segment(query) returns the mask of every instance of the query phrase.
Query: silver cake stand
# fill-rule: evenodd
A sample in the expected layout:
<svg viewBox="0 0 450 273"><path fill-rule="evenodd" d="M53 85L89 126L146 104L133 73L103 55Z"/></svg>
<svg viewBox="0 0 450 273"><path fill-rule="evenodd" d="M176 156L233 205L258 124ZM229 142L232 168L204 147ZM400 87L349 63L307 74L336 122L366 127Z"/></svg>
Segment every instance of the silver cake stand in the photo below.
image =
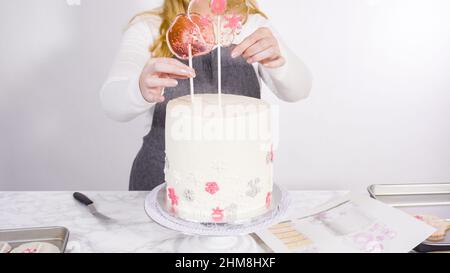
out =
<svg viewBox="0 0 450 273"><path fill-rule="evenodd" d="M243 221L232 223L203 223L186 221L177 217L167 210L164 202L166 192L165 190L166 184L162 184L149 193L145 201L145 210L148 216L161 226L180 232L188 236L178 239L175 245L177 252L182 253L213 252L249 253L256 252L263 252L264 250L258 245L250 234L269 227L281 221L289 206L290 200L288 192L275 184L272 194L272 202L268 212L260 216Z"/></svg>

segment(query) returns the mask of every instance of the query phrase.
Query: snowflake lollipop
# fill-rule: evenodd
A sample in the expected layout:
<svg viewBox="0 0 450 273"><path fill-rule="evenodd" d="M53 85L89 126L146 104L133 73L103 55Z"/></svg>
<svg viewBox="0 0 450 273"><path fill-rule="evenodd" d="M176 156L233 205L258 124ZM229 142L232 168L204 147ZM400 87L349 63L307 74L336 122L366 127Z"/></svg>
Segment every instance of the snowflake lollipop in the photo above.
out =
<svg viewBox="0 0 450 273"><path fill-rule="evenodd" d="M167 32L167 43L172 53L179 58L189 60L189 67L193 67L192 57L204 55L209 53L217 47L218 55L218 83L219 105L221 105L222 82L221 67L221 47L231 45L235 37L240 31L248 16L248 7L245 0L191 0L188 9L188 14L182 14L177 16ZM194 85L193 78L190 78L190 86L191 100L194 101Z"/></svg>
<svg viewBox="0 0 450 273"><path fill-rule="evenodd" d="M193 57L207 54L213 50L215 45L215 38L213 25L199 16L194 14L191 16L184 14L179 14L176 18L168 30L166 36L166 41L171 52L180 59L189 60L189 67L193 69L193 63L192 59ZM193 102L194 96L194 83L193 78L190 78L190 87L191 99Z"/></svg>
<svg viewBox="0 0 450 273"><path fill-rule="evenodd" d="M244 22L247 20L248 14L248 8L246 0L191 0L188 9L188 17L200 16L200 21L207 25L213 25L215 40L215 45L217 48L218 72L218 93L219 105L222 105L221 101L222 87L221 49L221 47L231 45L235 37L240 31Z"/></svg>

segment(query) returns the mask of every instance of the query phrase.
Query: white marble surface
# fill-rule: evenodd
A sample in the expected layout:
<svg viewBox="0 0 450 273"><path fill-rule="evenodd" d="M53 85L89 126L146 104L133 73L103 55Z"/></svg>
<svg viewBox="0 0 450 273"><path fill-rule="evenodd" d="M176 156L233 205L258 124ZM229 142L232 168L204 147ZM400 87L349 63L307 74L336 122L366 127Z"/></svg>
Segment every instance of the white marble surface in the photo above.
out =
<svg viewBox="0 0 450 273"><path fill-rule="evenodd" d="M109 252L127 252L131 253L146 252L174 252L177 241L187 236L160 226L149 218L144 211L144 202L147 192L83 192L93 200L98 210L116 220L112 223L106 223L97 219L89 213L88 209L73 199L72 192L0 192L0 229L54 226L64 226L70 230L70 237L67 252L92 252L96 253ZM310 209L326 202L332 198L343 194L343 192L323 191L291 191L292 204L291 211Z"/></svg>

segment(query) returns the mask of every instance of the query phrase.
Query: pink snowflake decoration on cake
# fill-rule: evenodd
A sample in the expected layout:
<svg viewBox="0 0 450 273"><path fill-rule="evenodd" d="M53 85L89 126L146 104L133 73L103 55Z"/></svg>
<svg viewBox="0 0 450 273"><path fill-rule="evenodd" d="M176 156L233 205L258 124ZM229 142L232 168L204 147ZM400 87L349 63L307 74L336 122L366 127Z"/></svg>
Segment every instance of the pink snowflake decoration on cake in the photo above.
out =
<svg viewBox="0 0 450 273"><path fill-rule="evenodd" d="M205 191L212 195L213 195L219 191L219 187L217 183L215 182L207 182L205 187Z"/></svg>
<svg viewBox="0 0 450 273"><path fill-rule="evenodd" d="M171 205L174 206L178 205L178 201L179 199L175 192L175 189L173 188L168 188L168 197L169 197L171 201Z"/></svg>
<svg viewBox="0 0 450 273"><path fill-rule="evenodd" d="M270 208L271 200L271 192L268 192L266 196L266 208L268 209Z"/></svg>
<svg viewBox="0 0 450 273"><path fill-rule="evenodd" d="M224 217L224 210L219 208L220 207L217 207L212 210L212 220L215 222L219 222L223 221Z"/></svg>

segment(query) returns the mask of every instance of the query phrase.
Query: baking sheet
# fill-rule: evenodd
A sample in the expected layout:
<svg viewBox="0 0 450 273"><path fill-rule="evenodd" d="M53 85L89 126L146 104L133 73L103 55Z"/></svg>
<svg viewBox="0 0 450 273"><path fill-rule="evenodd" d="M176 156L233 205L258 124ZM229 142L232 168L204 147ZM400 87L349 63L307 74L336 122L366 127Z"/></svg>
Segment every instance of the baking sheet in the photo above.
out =
<svg viewBox="0 0 450 273"><path fill-rule="evenodd" d="M69 229L62 227L45 227L41 228L14 229L0 230L0 241L9 243L13 249L21 245L26 243L37 242L43 242L50 243L54 245L60 249L61 253L64 253L65 251L69 236Z"/></svg>
<svg viewBox="0 0 450 273"><path fill-rule="evenodd" d="M424 206L437 206L446 205L450 206L450 183L448 184L407 184L385 185L371 185L368 190L372 197L376 199L392 206L399 207Z"/></svg>

